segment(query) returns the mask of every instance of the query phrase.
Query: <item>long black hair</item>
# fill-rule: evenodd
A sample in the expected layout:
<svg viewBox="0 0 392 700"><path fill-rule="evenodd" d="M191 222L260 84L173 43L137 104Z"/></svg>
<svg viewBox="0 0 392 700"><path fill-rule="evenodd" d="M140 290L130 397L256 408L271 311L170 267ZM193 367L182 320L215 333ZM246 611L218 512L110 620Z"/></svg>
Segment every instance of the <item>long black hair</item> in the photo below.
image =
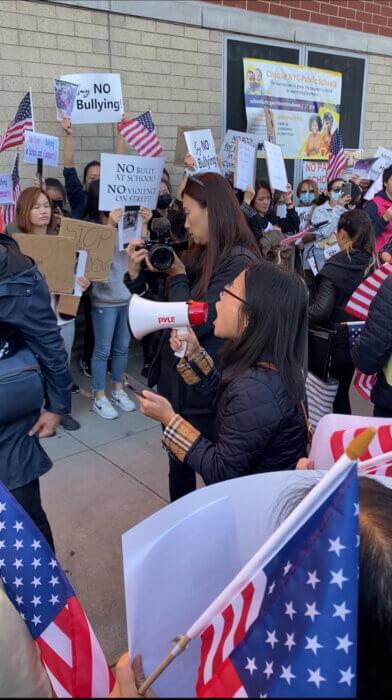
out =
<svg viewBox="0 0 392 700"><path fill-rule="evenodd" d="M271 263L261 262L252 265L245 271L245 296L247 304L241 304L239 322L244 329L237 339L228 341L225 345L220 359L222 368L226 369L221 384L221 390L248 368L255 367L260 360L275 366L283 382L290 404L297 406L304 397L304 369L307 338L307 314L308 296L305 285L299 276L286 271Z"/></svg>
<svg viewBox="0 0 392 700"><path fill-rule="evenodd" d="M102 223L100 215L99 204L99 196L100 180L98 179L91 183L87 192L87 196L86 205L82 217L82 219L96 223L100 224ZM110 212L101 212L107 216L108 216Z"/></svg>

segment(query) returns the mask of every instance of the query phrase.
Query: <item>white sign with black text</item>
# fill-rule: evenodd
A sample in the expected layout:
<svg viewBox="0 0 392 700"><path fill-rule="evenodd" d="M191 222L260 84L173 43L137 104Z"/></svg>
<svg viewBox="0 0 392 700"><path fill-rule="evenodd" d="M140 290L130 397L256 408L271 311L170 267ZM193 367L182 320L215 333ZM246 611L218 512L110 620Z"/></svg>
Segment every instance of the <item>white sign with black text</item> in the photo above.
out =
<svg viewBox="0 0 392 700"><path fill-rule="evenodd" d="M233 175L234 171L236 142L239 140L256 148L258 143L256 136L253 134L229 129L226 133L220 149L219 156L222 164L221 166L222 174L227 178Z"/></svg>
<svg viewBox="0 0 392 700"><path fill-rule="evenodd" d="M287 182L288 182L286 169L284 161L281 147L273 143L264 140L264 147L266 156L270 187L278 191L287 192Z"/></svg>
<svg viewBox="0 0 392 700"><path fill-rule="evenodd" d="M120 122L124 110L121 85L121 78L120 74L113 73L87 73L83 74L70 74L61 76L61 80L78 84L78 89L71 117L71 122L75 124L112 123Z"/></svg>
<svg viewBox="0 0 392 700"><path fill-rule="evenodd" d="M234 188L245 191L248 186L254 188L255 183L256 161L256 149L254 146L237 139L236 144L235 159L234 182Z"/></svg>
<svg viewBox="0 0 392 700"><path fill-rule="evenodd" d="M101 153L101 170L99 200L99 211L110 211L117 207L134 206L143 206L152 210L156 208L159 190L165 159L158 157L147 157Z"/></svg>
<svg viewBox="0 0 392 700"><path fill-rule="evenodd" d="M184 137L190 154L192 155L196 162L196 173L213 172L220 173L220 169L218 164L217 159L214 141L211 129L201 129L203 130L188 131L184 132Z"/></svg>

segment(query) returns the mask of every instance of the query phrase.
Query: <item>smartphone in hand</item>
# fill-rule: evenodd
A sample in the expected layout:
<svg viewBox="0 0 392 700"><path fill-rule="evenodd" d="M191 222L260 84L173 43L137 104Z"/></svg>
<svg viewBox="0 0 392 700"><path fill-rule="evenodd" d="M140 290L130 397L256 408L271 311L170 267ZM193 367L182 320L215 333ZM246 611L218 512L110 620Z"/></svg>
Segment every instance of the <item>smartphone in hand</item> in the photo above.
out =
<svg viewBox="0 0 392 700"><path fill-rule="evenodd" d="M142 395L144 390L152 391L154 393L148 386L144 384L134 377L124 372L123 377L124 386L130 388L137 394Z"/></svg>
<svg viewBox="0 0 392 700"><path fill-rule="evenodd" d="M37 158L37 174L40 188L42 189L43 179L43 158Z"/></svg>

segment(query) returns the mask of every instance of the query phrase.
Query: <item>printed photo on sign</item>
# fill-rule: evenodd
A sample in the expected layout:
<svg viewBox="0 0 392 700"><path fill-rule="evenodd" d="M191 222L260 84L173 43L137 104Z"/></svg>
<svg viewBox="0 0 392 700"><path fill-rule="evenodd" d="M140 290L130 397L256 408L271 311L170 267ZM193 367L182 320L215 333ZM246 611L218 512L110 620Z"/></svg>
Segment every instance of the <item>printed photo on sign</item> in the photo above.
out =
<svg viewBox="0 0 392 700"><path fill-rule="evenodd" d="M130 241L136 238L140 238L142 230L143 220L138 211L126 211L123 216L118 225L118 243L120 251L127 247Z"/></svg>
<svg viewBox="0 0 392 700"><path fill-rule="evenodd" d="M78 84L56 79L54 79L54 90L57 112L57 120L61 121L65 117L71 117L73 110L78 90Z"/></svg>
<svg viewBox="0 0 392 700"><path fill-rule="evenodd" d="M0 205L12 204L14 201L12 181L12 174L0 174Z"/></svg>
<svg viewBox="0 0 392 700"><path fill-rule="evenodd" d="M201 129L203 130L188 131L184 133L185 140L190 154L192 155L196 162L196 168L195 173L214 172L220 173L220 169L217 160L214 141L211 129Z"/></svg>
<svg viewBox="0 0 392 700"><path fill-rule="evenodd" d="M44 166L58 167L58 159L59 141L58 137L30 131L26 131L25 136L24 163L28 163L37 164L37 159L42 157Z"/></svg>
<svg viewBox="0 0 392 700"><path fill-rule="evenodd" d="M76 74L62 75L60 80L78 84L78 89L74 106L71 116L72 123L77 124L108 123L113 123L120 122L124 110L123 103L120 74L103 73L99 74L88 74Z"/></svg>
<svg viewBox="0 0 392 700"><path fill-rule="evenodd" d="M165 159L160 157L147 157L110 154L102 153L101 158L101 170L99 200L99 211L110 211L115 208L129 206L143 206L152 210L156 208Z"/></svg>
<svg viewBox="0 0 392 700"><path fill-rule="evenodd" d="M229 129L226 133L220 149L219 156L222 163L221 170L224 177L228 179L232 179L234 175L235 155L236 142L239 140L256 148L257 148L257 139L255 135L244 132Z"/></svg>
<svg viewBox="0 0 392 700"><path fill-rule="evenodd" d="M259 143L267 141L281 146L284 157L294 159L311 158L328 159L332 134L339 125L342 75L339 73L298 65L244 58L243 62L244 78L244 94L247 124L247 131L256 135ZM264 150L259 146L258 157L266 156Z"/></svg>

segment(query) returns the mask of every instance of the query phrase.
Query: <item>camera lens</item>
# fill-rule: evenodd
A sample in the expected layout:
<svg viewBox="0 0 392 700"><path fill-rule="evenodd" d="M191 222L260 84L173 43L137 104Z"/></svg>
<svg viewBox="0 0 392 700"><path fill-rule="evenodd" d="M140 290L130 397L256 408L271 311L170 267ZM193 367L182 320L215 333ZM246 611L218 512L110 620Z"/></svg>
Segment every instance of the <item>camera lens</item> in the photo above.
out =
<svg viewBox="0 0 392 700"><path fill-rule="evenodd" d="M151 248L150 255L150 261L154 268L158 270L166 270L171 267L174 261L174 254L172 248L164 244L160 244L158 243Z"/></svg>

